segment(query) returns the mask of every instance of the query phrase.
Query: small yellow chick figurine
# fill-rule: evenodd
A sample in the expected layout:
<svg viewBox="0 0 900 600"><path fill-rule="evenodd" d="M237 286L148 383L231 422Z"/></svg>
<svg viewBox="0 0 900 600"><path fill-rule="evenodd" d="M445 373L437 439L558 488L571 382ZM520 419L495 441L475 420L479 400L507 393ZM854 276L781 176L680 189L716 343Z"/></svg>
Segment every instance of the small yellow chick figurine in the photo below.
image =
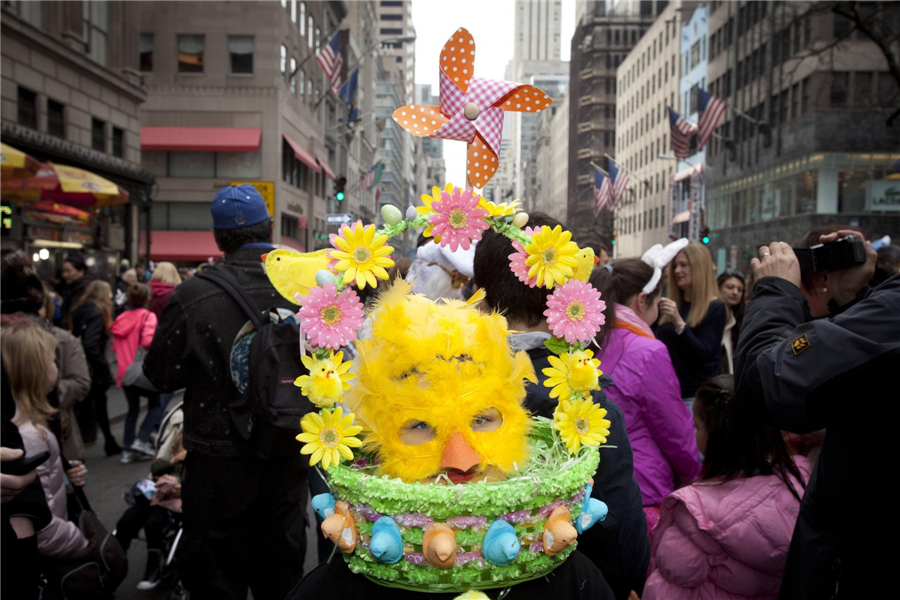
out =
<svg viewBox="0 0 900 600"><path fill-rule="evenodd" d="M550 393L551 398L559 398L560 402L569 400L572 392L579 394L589 393L590 391L600 389L599 382L599 377L603 373L599 370L600 360L594 359L592 350L585 350L562 354L558 357L554 356L547 357L551 366L542 370L547 377L544 386L553 388Z"/></svg>
<svg viewBox="0 0 900 600"><path fill-rule="evenodd" d="M587 247L582 249L576 254L577 266L575 270L574 277L580 281L587 282L594 267L600 260L595 254L592 248Z"/></svg>
<svg viewBox="0 0 900 600"><path fill-rule="evenodd" d="M293 303L299 305L295 295L305 296L309 294L309 290L317 286L316 273L320 270L327 269L330 260L327 255L329 248L305 254L290 250L278 249L262 255L266 272L270 280L280 294Z"/></svg>
<svg viewBox="0 0 900 600"><path fill-rule="evenodd" d="M353 366L352 362L342 362L343 352L332 353L328 358L317 360L312 356L304 356L300 358L310 373L299 377L295 380L294 386L301 387L302 393L318 407L329 406L341 400L343 391L350 388L349 380L355 377L355 374L347 372Z"/></svg>

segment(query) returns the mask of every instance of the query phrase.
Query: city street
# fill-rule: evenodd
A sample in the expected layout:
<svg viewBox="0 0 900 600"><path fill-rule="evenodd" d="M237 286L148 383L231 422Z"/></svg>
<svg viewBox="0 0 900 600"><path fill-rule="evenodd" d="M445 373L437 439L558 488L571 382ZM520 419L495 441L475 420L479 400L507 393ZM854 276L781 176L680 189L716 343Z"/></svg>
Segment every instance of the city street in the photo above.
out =
<svg viewBox="0 0 900 600"><path fill-rule="evenodd" d="M149 461L135 462L125 465L119 462L119 456L105 457L102 444L95 444L87 449L86 463L89 470L88 482L85 490L92 507L108 530L112 531L127 506L122 496L136 482L146 477L149 471ZM132 541L128 554L129 566L128 575L116 592L116 600L152 600L168 598L168 591L161 585L151 591L140 591L135 588L143 577L146 562L146 543L142 540ZM117 440L121 443L127 406L123 391L114 387L108 391L108 406L113 432ZM317 563L313 552L308 552L303 572L311 570ZM308 548L315 548L315 532L308 528ZM171 399L170 406L180 401L182 394L178 393ZM312 511L308 506L309 522L315 523ZM146 413L146 405L142 405L141 420Z"/></svg>

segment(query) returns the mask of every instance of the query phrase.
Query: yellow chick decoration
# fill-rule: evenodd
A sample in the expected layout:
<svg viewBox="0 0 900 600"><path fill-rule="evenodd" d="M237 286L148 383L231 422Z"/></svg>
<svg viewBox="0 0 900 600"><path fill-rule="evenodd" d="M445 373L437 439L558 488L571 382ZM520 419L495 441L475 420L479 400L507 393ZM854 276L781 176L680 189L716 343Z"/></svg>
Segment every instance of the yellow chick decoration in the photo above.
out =
<svg viewBox="0 0 900 600"><path fill-rule="evenodd" d="M410 294L411 284L400 279L380 296L373 313L373 336L358 342L357 382L344 399L365 430L365 447L378 454L379 474L397 477L407 482L428 481L459 483L506 480L507 474L527 461L529 416L522 404L525 397L525 380L535 381L534 369L526 352L513 353L507 344L507 320L498 313L485 314L463 301L433 302L422 296Z"/></svg>
<svg viewBox="0 0 900 600"><path fill-rule="evenodd" d="M298 377L293 384L301 389L302 393L317 406L322 407L330 406L341 400L343 391L350 388L349 380L355 377L354 373L347 372L354 365L352 361L342 362L344 352L330 353L327 358L317 359L313 356L304 356L300 358L310 374Z"/></svg>
<svg viewBox="0 0 900 600"><path fill-rule="evenodd" d="M544 381L544 386L553 388L550 393L551 398L559 398L560 402L569 400L573 394L583 394L599 389L599 377L603 372L599 370L600 360L594 359L592 350L585 350L562 354L558 357L554 356L547 357L552 366L541 370L548 378Z"/></svg>
<svg viewBox="0 0 900 600"><path fill-rule="evenodd" d="M320 270L327 269L330 260L327 254L330 249L325 249L309 253L301 253L290 250L278 249L262 255L267 276L280 294L293 303L299 305L296 295L305 296L309 294L309 290L317 286L316 273Z"/></svg>
<svg viewBox="0 0 900 600"><path fill-rule="evenodd" d="M594 267L600 260L595 254L592 248L587 247L580 250L576 255L577 265L574 274L574 278L584 282L588 282L589 277Z"/></svg>

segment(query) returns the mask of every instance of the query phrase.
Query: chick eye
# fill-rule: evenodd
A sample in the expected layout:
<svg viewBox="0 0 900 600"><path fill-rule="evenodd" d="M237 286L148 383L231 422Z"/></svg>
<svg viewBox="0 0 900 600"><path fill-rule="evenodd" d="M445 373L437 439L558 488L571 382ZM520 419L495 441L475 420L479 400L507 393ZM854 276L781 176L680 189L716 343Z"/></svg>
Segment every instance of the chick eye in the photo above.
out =
<svg viewBox="0 0 900 600"><path fill-rule="evenodd" d="M498 430L502 426L503 420L502 414L495 408L490 408L478 414L472 421L471 426L472 430L476 432L490 432Z"/></svg>

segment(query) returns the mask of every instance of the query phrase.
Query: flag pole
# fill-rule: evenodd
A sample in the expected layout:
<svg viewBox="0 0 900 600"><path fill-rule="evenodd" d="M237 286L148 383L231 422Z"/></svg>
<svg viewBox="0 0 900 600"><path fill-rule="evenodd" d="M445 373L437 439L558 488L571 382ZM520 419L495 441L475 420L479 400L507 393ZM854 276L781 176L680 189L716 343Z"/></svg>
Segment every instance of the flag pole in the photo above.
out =
<svg viewBox="0 0 900 600"><path fill-rule="evenodd" d="M602 174L606 177L609 178L610 176L607 171L606 171L597 165L592 161L590 161L591 166L592 166Z"/></svg>
<svg viewBox="0 0 900 600"><path fill-rule="evenodd" d="M649 183L647 180L639 176L635 173L629 170L616 161L616 159L604 152L604 156L613 162L622 171L628 174L636 179L641 182L646 184Z"/></svg>

